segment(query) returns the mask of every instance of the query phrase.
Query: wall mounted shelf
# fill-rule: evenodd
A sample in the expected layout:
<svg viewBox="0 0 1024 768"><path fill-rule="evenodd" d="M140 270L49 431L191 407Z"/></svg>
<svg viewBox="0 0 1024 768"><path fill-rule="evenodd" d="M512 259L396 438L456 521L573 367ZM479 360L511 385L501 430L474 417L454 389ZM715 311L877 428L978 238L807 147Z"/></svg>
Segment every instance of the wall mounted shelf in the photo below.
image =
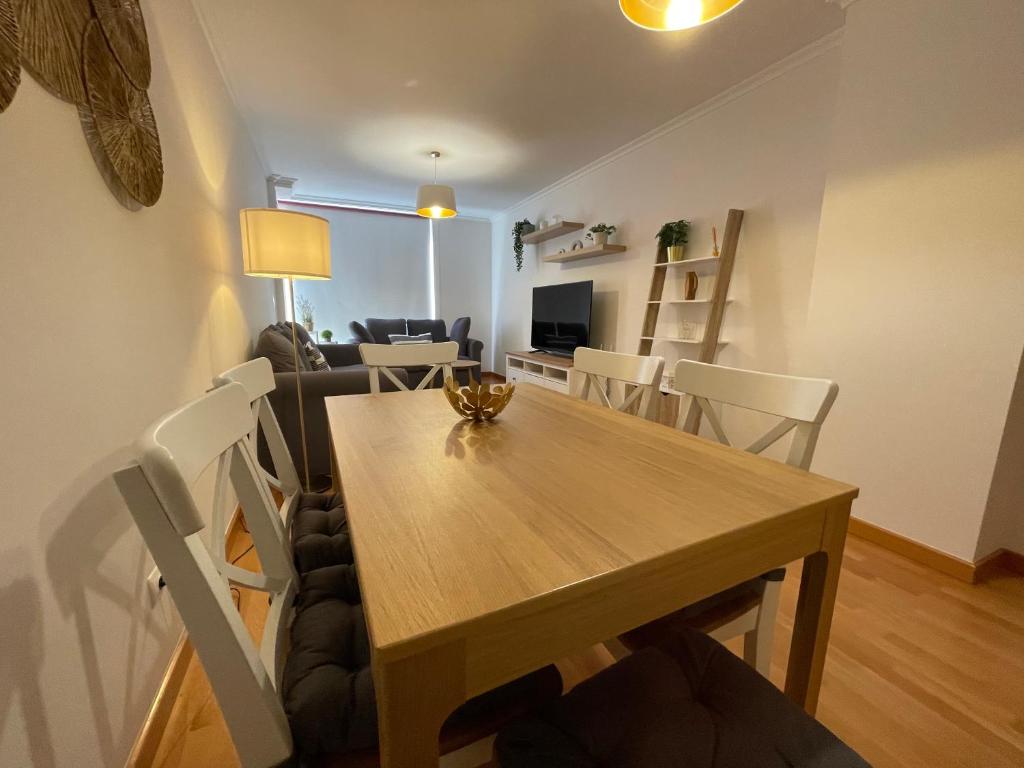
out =
<svg viewBox="0 0 1024 768"><path fill-rule="evenodd" d="M522 235L521 239L524 244L538 244L562 235L582 229L584 225L583 223L567 221L563 221L558 224L539 229L531 233Z"/></svg>
<svg viewBox="0 0 1024 768"><path fill-rule="evenodd" d="M707 257L688 259L674 262L670 261L656 263L654 268L681 268L687 272L694 272L698 274L712 274L717 271L721 261L721 257Z"/></svg>
<svg viewBox="0 0 1024 768"><path fill-rule="evenodd" d="M607 244L603 246L593 246L589 248L580 249L553 254L546 256L543 260L550 263L558 263L567 262L610 254L623 252L627 250L627 246L619 245Z"/></svg>

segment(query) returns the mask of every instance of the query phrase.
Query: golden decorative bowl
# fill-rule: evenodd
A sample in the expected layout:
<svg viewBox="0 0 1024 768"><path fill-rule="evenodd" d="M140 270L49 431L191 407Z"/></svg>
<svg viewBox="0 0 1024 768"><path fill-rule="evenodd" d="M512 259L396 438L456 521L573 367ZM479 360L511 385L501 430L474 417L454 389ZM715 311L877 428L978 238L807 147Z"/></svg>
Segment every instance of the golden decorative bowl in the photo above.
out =
<svg viewBox="0 0 1024 768"><path fill-rule="evenodd" d="M450 376L444 382L444 393L452 407L461 416L478 422L492 420L507 406L514 392L515 386L513 382L503 385L484 386L471 377L468 386L460 388Z"/></svg>

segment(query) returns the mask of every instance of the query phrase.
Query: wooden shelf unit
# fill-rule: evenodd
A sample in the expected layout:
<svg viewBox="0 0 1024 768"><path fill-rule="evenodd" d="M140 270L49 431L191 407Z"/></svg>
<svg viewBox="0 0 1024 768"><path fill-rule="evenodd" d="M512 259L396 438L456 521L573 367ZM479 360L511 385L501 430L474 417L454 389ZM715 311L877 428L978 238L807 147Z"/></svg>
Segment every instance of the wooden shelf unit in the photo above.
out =
<svg viewBox="0 0 1024 768"><path fill-rule="evenodd" d="M743 210L729 209L720 255L672 262L668 260L667 250L659 245L653 270L651 287L638 346L638 355L651 356L655 341L698 345L697 361L709 363L714 362L718 349L726 344L720 340L721 328L725 309L728 302L727 295L734 265L739 236L744 214ZM708 303L708 312L702 339L696 340L657 335L657 326L661 305L671 303L702 303ZM664 285L669 269L682 268L684 272L692 272L703 275L716 275L711 299L676 302L663 301ZM696 403L691 403L683 427L685 431L695 434L699 428L701 411Z"/></svg>
<svg viewBox="0 0 1024 768"><path fill-rule="evenodd" d="M521 239L524 244L538 244L562 235L582 229L585 225L579 222L563 221L558 224L553 225L540 229L538 229L531 233L522 235Z"/></svg>
<svg viewBox="0 0 1024 768"><path fill-rule="evenodd" d="M544 262L556 263L560 263L595 257L615 253L620 253L627 250L627 246L611 244L607 244L602 246L593 246L589 248L579 249L562 253L552 254L543 258Z"/></svg>
<svg viewBox="0 0 1024 768"><path fill-rule="evenodd" d="M569 394L569 372L573 366L573 359L541 352L524 351L506 353L506 380L510 382L524 382L534 384L566 394Z"/></svg>

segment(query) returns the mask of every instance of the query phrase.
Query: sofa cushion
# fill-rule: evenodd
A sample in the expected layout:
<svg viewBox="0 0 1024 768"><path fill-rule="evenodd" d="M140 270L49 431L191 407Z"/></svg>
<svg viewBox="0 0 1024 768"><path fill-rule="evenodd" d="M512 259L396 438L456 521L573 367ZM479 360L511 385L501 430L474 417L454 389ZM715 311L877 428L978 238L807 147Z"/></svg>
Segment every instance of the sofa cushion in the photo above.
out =
<svg viewBox="0 0 1024 768"><path fill-rule="evenodd" d="M340 494L320 493L302 493L296 509L292 525L292 546L296 568L299 573L307 573L319 568L341 564L353 563L353 555L344 506Z"/></svg>
<svg viewBox="0 0 1024 768"><path fill-rule="evenodd" d="M407 325L405 319L388 319L368 318L366 321L366 326L375 343L384 344L390 343L387 337L391 334L403 334L407 333Z"/></svg>
<svg viewBox="0 0 1024 768"><path fill-rule="evenodd" d="M389 334L389 342L394 345L419 344L430 344L433 340L430 333L424 333L419 335L399 334Z"/></svg>
<svg viewBox="0 0 1024 768"><path fill-rule="evenodd" d="M413 335L421 335L425 333L430 333L433 343L439 343L448 341L447 331L445 321L441 319L426 319L418 320L408 319L408 334Z"/></svg>
<svg viewBox="0 0 1024 768"><path fill-rule="evenodd" d="M356 343L375 343L373 336L365 326L357 321L352 321L349 325L349 329L352 336L352 340Z"/></svg>
<svg viewBox="0 0 1024 768"><path fill-rule="evenodd" d="M304 346L304 350L312 368L315 371L330 371L331 367L321 351L316 345L311 342L307 342Z"/></svg>
<svg viewBox="0 0 1024 768"><path fill-rule="evenodd" d="M301 324L296 324L295 327L297 336L302 346L304 346L309 343L315 344L315 341L307 329ZM290 320L283 323L286 333L290 337L292 323Z"/></svg>
<svg viewBox="0 0 1024 768"><path fill-rule="evenodd" d="M298 756L315 761L318 756L349 754L353 765L372 764L378 740L376 703L370 666L370 644L362 607L351 599L353 566L337 566L304 576L291 629L291 648L286 661L282 686L285 710L288 715ZM561 678L551 665L475 698L455 711L442 728L441 741L448 749L466 745L494 730L510 718L528 713L532 706L557 697L561 691Z"/></svg>
<svg viewBox="0 0 1024 768"><path fill-rule="evenodd" d="M460 317L455 320L452 325L450 335L450 341L456 341L459 345L459 351L464 354L466 353L471 321L469 317Z"/></svg>
<svg viewBox="0 0 1024 768"><path fill-rule="evenodd" d="M494 749L503 768L676 768L681 765L690 768L868 768L864 760L755 671L711 638L695 632L678 633L671 651L649 648L631 655L574 688L569 694L539 711L536 716L515 723L500 732Z"/></svg>
<svg viewBox="0 0 1024 768"><path fill-rule="evenodd" d="M295 368L293 347L290 339L286 339L276 326L268 326L258 337L254 352L254 357L266 357L271 363L274 373L294 372ZM302 365L302 357L300 353L300 368Z"/></svg>
<svg viewBox="0 0 1024 768"><path fill-rule="evenodd" d="M296 339L298 343L300 370L309 371L313 370L312 366L304 350L305 341L303 335L301 326L296 326ZM286 341L290 346L292 343L292 327L289 322L278 323L273 326ZM289 369L294 371L294 368Z"/></svg>

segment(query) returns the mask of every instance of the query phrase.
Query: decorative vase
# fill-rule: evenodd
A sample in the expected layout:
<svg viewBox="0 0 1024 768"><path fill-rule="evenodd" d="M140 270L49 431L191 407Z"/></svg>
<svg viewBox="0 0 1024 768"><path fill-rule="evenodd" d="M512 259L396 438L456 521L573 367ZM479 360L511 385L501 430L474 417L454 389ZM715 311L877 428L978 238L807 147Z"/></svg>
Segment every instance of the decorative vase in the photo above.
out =
<svg viewBox="0 0 1024 768"><path fill-rule="evenodd" d="M667 248L668 257L669 261L674 262L682 261L684 257L685 245L674 245Z"/></svg>
<svg viewBox="0 0 1024 768"><path fill-rule="evenodd" d="M687 301L691 301L695 299L698 285L698 278L696 273L692 272L687 272L685 277L684 292L684 299Z"/></svg>
<svg viewBox="0 0 1024 768"><path fill-rule="evenodd" d="M602 247L606 245L608 241L608 232L592 232L591 235L594 242L595 246Z"/></svg>
<svg viewBox="0 0 1024 768"><path fill-rule="evenodd" d="M303 325L310 334L312 335L314 331L314 320L308 320L303 323Z"/></svg>

